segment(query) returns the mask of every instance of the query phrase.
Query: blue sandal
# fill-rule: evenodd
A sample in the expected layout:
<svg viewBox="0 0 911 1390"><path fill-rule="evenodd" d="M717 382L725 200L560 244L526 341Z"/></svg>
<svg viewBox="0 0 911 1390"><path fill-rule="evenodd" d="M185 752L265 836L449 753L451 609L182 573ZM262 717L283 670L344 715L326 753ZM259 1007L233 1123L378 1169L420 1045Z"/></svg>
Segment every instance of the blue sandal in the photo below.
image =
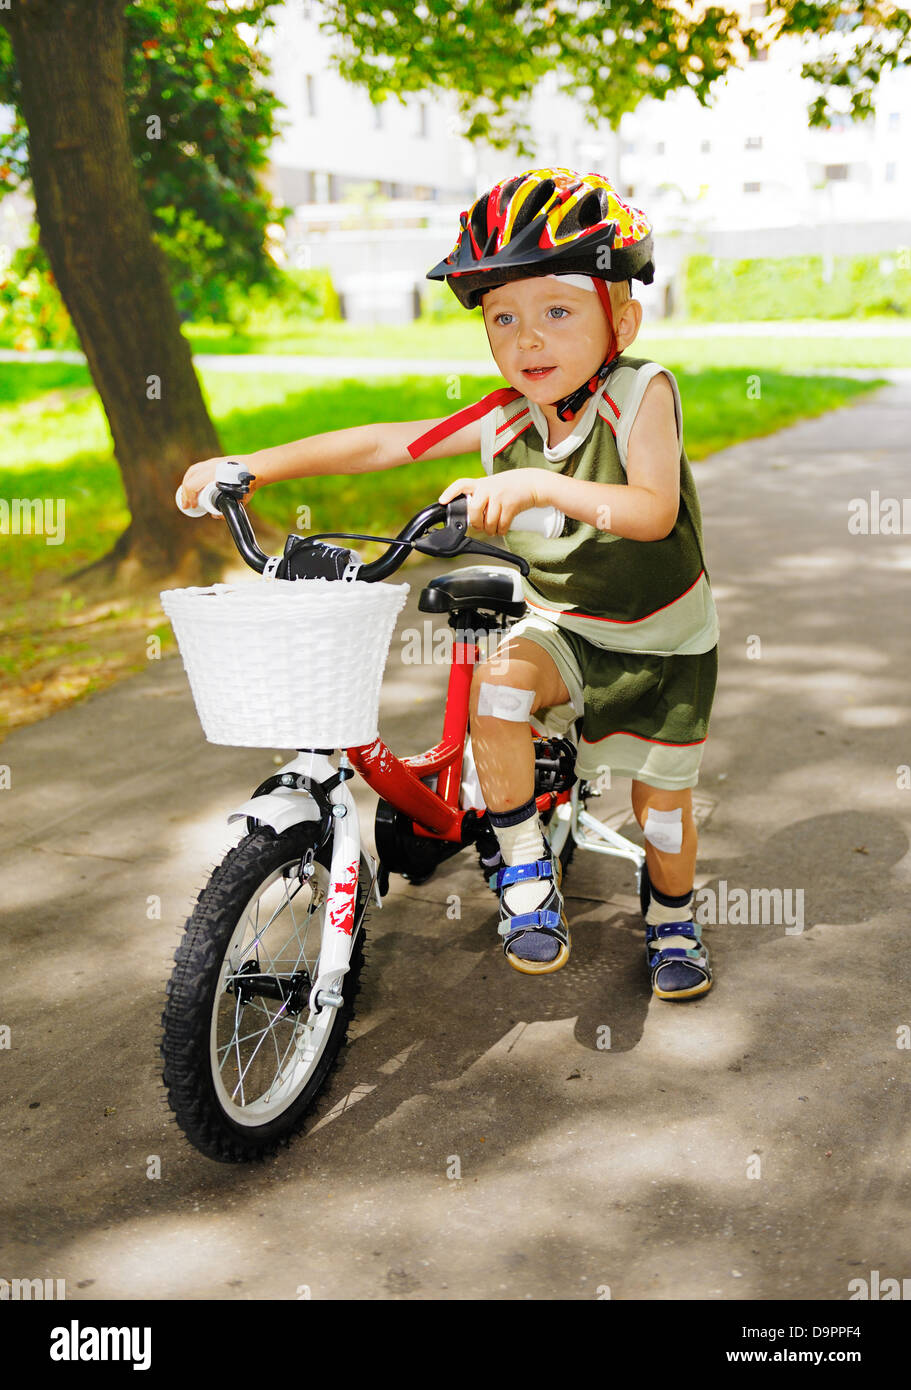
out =
<svg viewBox="0 0 911 1390"><path fill-rule="evenodd" d="M504 867L490 877L490 886L500 893L501 920L497 931L504 938L503 949L509 964L522 973L538 975L553 972L563 967L569 959L571 948L569 927L564 914L562 897L559 888L562 877L562 863L554 861L548 847L545 857L532 863ZM550 890L534 911L514 913L506 900L510 885L534 879L551 880Z"/></svg>
<svg viewBox="0 0 911 1390"><path fill-rule="evenodd" d="M646 925L646 952L653 993L660 999L686 999L705 994L712 986L712 977L706 947L700 940L697 927L690 921L674 922L658 926ZM659 942L668 937L686 937L694 943L692 948L662 947Z"/></svg>

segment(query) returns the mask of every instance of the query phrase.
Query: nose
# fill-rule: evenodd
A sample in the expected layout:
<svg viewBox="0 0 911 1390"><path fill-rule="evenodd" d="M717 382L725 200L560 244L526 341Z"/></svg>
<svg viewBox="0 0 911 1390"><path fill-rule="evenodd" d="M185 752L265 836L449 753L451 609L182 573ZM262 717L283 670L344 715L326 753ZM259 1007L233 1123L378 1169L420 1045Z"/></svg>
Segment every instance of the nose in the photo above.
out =
<svg viewBox="0 0 911 1390"><path fill-rule="evenodd" d="M543 336L530 320L520 321L517 328L516 339L517 347L521 350L526 350L533 347L538 349L542 344Z"/></svg>

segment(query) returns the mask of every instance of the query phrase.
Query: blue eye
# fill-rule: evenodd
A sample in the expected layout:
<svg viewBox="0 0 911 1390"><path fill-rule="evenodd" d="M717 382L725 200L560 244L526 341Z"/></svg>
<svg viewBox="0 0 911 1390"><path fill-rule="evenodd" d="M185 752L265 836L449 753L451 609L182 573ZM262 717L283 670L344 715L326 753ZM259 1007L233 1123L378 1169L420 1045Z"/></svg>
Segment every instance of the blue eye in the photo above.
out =
<svg viewBox="0 0 911 1390"><path fill-rule="evenodd" d="M562 318L569 315L570 311L561 306L553 306L547 311L549 315L557 314ZM505 311L502 311L495 315L493 319L494 324L499 324L504 320L515 317Z"/></svg>

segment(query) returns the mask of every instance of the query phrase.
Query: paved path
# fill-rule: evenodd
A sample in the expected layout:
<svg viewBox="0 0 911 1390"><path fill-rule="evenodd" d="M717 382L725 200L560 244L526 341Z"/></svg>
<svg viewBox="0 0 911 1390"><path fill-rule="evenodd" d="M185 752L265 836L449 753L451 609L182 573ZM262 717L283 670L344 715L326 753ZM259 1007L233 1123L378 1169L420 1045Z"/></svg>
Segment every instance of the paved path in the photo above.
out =
<svg viewBox="0 0 911 1390"><path fill-rule="evenodd" d="M65 1278L68 1297L294 1299L305 1284L314 1298L589 1299L715 1299L846 1299L851 1278L911 1276L908 1090L911 1076L908 928L911 731L907 604L911 535L850 534L851 499L907 494L911 387L894 385L859 403L719 454L697 466L710 564L723 627L720 682L699 791L701 889L803 892L803 930L729 920L707 928L718 985L705 999L679 1006L650 999L631 876L625 867L580 852L567 880L574 947L569 967L546 980L527 981L507 968L497 947L495 906L466 855L419 889L395 879L385 910L372 916L362 1007L344 1069L336 1074L317 1129L260 1169L220 1168L185 1146L164 1108L155 1052L163 989L178 928L208 870L235 838L223 817L271 767L269 754L206 745L176 659L9 738L0 748L12 785L0 793L6 981L0 1022L11 1026L11 1050L0 1052L5 1144L0 1276ZM428 745L437 735L442 668L401 665L396 642L386 689L384 731L397 752ZM629 786L620 781L599 812L621 823ZM414 607L423 570L407 574L414 588L399 634L419 620ZM461 899L461 921L446 918L450 894ZM147 1177L149 1155L161 1157L161 1178Z"/></svg>

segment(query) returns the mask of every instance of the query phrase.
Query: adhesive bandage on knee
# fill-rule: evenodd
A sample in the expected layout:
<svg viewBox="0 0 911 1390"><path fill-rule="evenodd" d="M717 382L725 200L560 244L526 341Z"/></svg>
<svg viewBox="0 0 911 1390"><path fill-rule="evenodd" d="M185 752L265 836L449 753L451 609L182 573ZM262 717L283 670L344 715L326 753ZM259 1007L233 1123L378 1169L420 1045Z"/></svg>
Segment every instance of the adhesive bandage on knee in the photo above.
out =
<svg viewBox="0 0 911 1390"><path fill-rule="evenodd" d="M682 818L682 809L678 808L668 811L662 811L649 808L644 827L644 838L662 853L680 853L682 846L683 833Z"/></svg>
<svg viewBox="0 0 911 1390"><path fill-rule="evenodd" d="M530 718L535 691L524 690L494 683L481 682L477 710L478 716L488 716L526 724Z"/></svg>

